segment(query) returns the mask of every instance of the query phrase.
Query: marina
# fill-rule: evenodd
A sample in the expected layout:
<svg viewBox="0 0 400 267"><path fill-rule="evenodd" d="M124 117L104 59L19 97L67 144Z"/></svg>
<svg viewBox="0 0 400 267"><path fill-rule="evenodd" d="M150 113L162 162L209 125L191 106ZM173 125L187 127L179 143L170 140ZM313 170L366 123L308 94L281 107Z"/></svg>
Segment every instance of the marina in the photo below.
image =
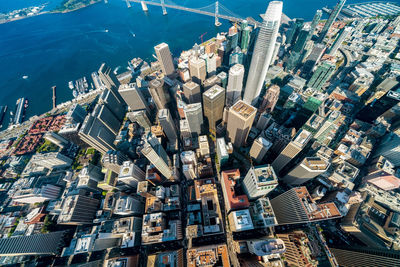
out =
<svg viewBox="0 0 400 267"><path fill-rule="evenodd" d="M372 1L374 2L359 3L346 5L342 10L338 17L341 19L354 18L367 18L381 16L391 16L400 14L400 6L398 3L394 2L376 1ZM329 14L331 13L331 9L327 7L323 7L323 11Z"/></svg>

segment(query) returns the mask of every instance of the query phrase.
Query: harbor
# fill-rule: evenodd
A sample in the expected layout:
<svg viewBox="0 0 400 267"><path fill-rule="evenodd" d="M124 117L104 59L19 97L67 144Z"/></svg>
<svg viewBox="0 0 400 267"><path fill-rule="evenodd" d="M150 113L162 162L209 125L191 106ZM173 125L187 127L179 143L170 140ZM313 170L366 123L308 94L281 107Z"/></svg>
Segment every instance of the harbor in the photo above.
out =
<svg viewBox="0 0 400 267"><path fill-rule="evenodd" d="M395 2L375 1L371 1L373 2L359 3L346 5L341 11L338 17L341 19L367 18L381 16L392 16L400 14L400 5ZM333 11L329 8L324 6L323 11L329 14Z"/></svg>

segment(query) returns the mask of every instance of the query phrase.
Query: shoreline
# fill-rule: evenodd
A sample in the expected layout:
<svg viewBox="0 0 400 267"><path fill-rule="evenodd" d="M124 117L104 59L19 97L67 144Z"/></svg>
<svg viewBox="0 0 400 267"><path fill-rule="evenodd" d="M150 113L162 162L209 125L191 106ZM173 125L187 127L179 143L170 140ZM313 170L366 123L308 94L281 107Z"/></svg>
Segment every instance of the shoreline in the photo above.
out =
<svg viewBox="0 0 400 267"><path fill-rule="evenodd" d="M77 8L59 11L57 10L43 11L33 15L22 17L12 18L12 19L0 22L0 25L10 23L21 20L39 16L41 15L50 14L66 14L72 12L77 11L84 8L88 7L101 2L103 0L96 0L84 6L78 7Z"/></svg>

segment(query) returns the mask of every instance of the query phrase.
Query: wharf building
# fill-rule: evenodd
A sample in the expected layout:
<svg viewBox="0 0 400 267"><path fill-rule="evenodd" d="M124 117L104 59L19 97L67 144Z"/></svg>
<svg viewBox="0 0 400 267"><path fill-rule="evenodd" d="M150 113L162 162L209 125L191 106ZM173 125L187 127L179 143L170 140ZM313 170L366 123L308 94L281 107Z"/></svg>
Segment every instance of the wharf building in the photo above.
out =
<svg viewBox="0 0 400 267"><path fill-rule="evenodd" d="M279 225L293 224L297 224L320 221L325 220L339 218L341 217L339 210L333 202L318 204L313 201L310 195L305 187L297 187L291 189L272 199L271 200L271 204Z"/></svg>

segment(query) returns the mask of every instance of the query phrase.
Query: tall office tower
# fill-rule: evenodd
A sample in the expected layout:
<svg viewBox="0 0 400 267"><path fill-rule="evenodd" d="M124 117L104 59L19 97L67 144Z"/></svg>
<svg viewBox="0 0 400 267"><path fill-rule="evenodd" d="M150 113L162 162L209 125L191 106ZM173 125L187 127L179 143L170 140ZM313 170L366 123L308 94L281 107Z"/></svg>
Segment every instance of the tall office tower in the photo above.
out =
<svg viewBox="0 0 400 267"><path fill-rule="evenodd" d="M243 185L247 195L248 195L249 199L253 200L266 195L273 190L278 186L278 180L273 168L269 165L260 165L262 166L251 167L245 177L243 181Z"/></svg>
<svg viewBox="0 0 400 267"><path fill-rule="evenodd" d="M200 85L192 81L186 82L188 83L183 84L183 88L184 94L189 103L201 103L201 90Z"/></svg>
<svg viewBox="0 0 400 267"><path fill-rule="evenodd" d="M206 71L209 77L214 75L216 74L217 62L217 55L213 54L204 54L201 58L205 61L206 65Z"/></svg>
<svg viewBox="0 0 400 267"><path fill-rule="evenodd" d="M226 35L226 48L225 52L228 56L230 54L232 50L238 46L238 44L239 36L237 31L233 25L229 30L228 35Z"/></svg>
<svg viewBox="0 0 400 267"><path fill-rule="evenodd" d="M143 147L141 151L141 152L162 175L168 179L172 178L172 172L168 164L168 162L167 158L165 158L166 154L161 145L153 146L149 143L146 143ZM159 152L164 152L162 153Z"/></svg>
<svg viewBox="0 0 400 267"><path fill-rule="evenodd" d="M337 17L341 11L346 1L347 0L340 0L335 7L331 13L322 30L320 33L318 41L318 43L321 43L324 39L328 33L331 27L335 21Z"/></svg>
<svg viewBox="0 0 400 267"><path fill-rule="evenodd" d="M302 76L305 77L310 77L312 72L314 68L321 58L324 52L325 52L326 46L323 44L317 44L319 43L315 44L310 54L307 58L306 61L303 66L302 71Z"/></svg>
<svg viewBox="0 0 400 267"><path fill-rule="evenodd" d="M106 63L102 63L98 71L98 77L100 78L101 82L106 88L111 90L116 91L120 84L116 76L113 72L111 68L106 65Z"/></svg>
<svg viewBox="0 0 400 267"><path fill-rule="evenodd" d="M208 90L209 89L213 86L217 84L217 85L221 85L221 80L218 76L214 75L206 79L203 83L203 87L204 91Z"/></svg>
<svg viewBox="0 0 400 267"><path fill-rule="evenodd" d="M290 71L296 68L297 66L300 62L302 58L302 54L308 40L307 39L310 34L310 29L308 25L305 25L300 31L297 39L293 46L286 68L286 69Z"/></svg>
<svg viewBox="0 0 400 267"><path fill-rule="evenodd" d="M256 127L258 130L263 131L266 129L270 122L272 118L272 116L270 113L262 112L259 117L257 122Z"/></svg>
<svg viewBox="0 0 400 267"><path fill-rule="evenodd" d="M240 100L233 105L229 110L227 125L227 132L230 139L234 146L239 147L245 146L247 138L255 118L257 111L257 109L252 106L245 103L244 101Z"/></svg>
<svg viewBox="0 0 400 267"><path fill-rule="evenodd" d="M61 211L57 221L58 224L77 225L88 224L92 224L96 214L97 210L98 210L99 200L88 196L80 195L71 195L66 197L63 201Z"/></svg>
<svg viewBox="0 0 400 267"><path fill-rule="evenodd" d="M400 166L400 135L393 132L390 132L383 137L381 142L377 148L374 154L374 157L381 156L383 156L388 160L396 167Z"/></svg>
<svg viewBox="0 0 400 267"><path fill-rule="evenodd" d="M348 26L344 27L338 35L338 36L330 48L328 54L333 56L335 55L337 51L340 47L343 42L349 35L352 32L353 28L351 27L346 27Z"/></svg>
<svg viewBox="0 0 400 267"><path fill-rule="evenodd" d="M102 104L106 106L120 122L122 122L125 116L126 112L126 105L120 94L116 90L116 94L114 91L106 89L101 94L98 101L98 104Z"/></svg>
<svg viewBox="0 0 400 267"><path fill-rule="evenodd" d="M115 139L116 135L105 125L102 122L98 117L93 114L89 114L85 119L78 134L82 141L94 148L103 154L110 150L114 150L115 148L113 143Z"/></svg>
<svg viewBox="0 0 400 267"><path fill-rule="evenodd" d="M118 151L113 150L109 150L103 157L102 160L102 164L105 168L109 169L114 172L114 173L119 174L121 166L122 166L123 162L128 160L127 156L122 153Z"/></svg>
<svg viewBox="0 0 400 267"><path fill-rule="evenodd" d="M317 68L316 70L310 79L307 85L307 86L312 88L316 90L321 90L322 88L325 84L330 78L334 72L336 68L335 64L332 63L328 61L323 61Z"/></svg>
<svg viewBox="0 0 400 267"><path fill-rule="evenodd" d="M248 103L256 103L259 95L264 84L265 77L272 59L281 19L283 2L281 1L271 1L265 14L263 23L258 34L253 53L245 90L243 100Z"/></svg>
<svg viewBox="0 0 400 267"><path fill-rule="evenodd" d="M310 180L327 171L330 165L327 161L318 157L307 157L293 169L285 176L282 179L286 184L294 186L300 185Z"/></svg>
<svg viewBox="0 0 400 267"><path fill-rule="evenodd" d="M196 103L194 104L190 104L186 106L184 110L186 119L187 119L191 133L195 133L198 135L200 135L202 131L203 127L203 118L202 107L201 103Z"/></svg>
<svg viewBox="0 0 400 267"><path fill-rule="evenodd" d="M118 91L124 100L132 111L142 110L146 110L150 115L150 111L146 100L141 91L134 82L129 84L124 84L120 85Z"/></svg>
<svg viewBox="0 0 400 267"><path fill-rule="evenodd" d="M335 204L331 202L320 204L316 204L312 199L306 187L297 187L289 190L270 200L274 212L279 225L296 224L320 221L329 219L340 218L341 215Z"/></svg>
<svg viewBox="0 0 400 267"><path fill-rule="evenodd" d="M243 30L242 28L241 45L241 47L242 51L246 52L248 49L249 44L250 40L251 28L250 26L246 26Z"/></svg>
<svg viewBox="0 0 400 267"><path fill-rule="evenodd" d="M231 53L229 57L229 66L232 66L236 64L243 64L244 55L242 51L238 45Z"/></svg>
<svg viewBox="0 0 400 267"><path fill-rule="evenodd" d="M286 165L300 153L305 147L309 141L311 139L312 135L311 133L303 129L301 129L297 134L295 138L287 145L279 155L273 162L272 165L275 171L278 175Z"/></svg>
<svg viewBox="0 0 400 267"><path fill-rule="evenodd" d="M286 34L286 44L288 45L292 45L295 41L296 40L301 28L303 28L304 23L304 19L302 18L295 18L295 19L289 22L290 23L290 27Z"/></svg>
<svg viewBox="0 0 400 267"><path fill-rule="evenodd" d="M272 143L266 139L260 136L255 140L254 141L252 145L249 153L251 158L258 164L260 164L268 151L271 148L272 144Z"/></svg>
<svg viewBox="0 0 400 267"><path fill-rule="evenodd" d="M225 89L218 85L214 85L214 86L203 93L203 103L204 115L208 121L209 129L215 132L217 123L222 120L225 100Z"/></svg>
<svg viewBox="0 0 400 267"><path fill-rule="evenodd" d="M118 181L122 182L134 188L137 188L138 183L145 180L145 172L132 162L130 161L124 161L123 164L120 169L118 177Z"/></svg>
<svg viewBox="0 0 400 267"><path fill-rule="evenodd" d="M244 66L240 64L236 64L230 68L226 95L226 106L229 107L233 105L239 100L241 99L241 94L243 86L244 68Z"/></svg>
<svg viewBox="0 0 400 267"><path fill-rule="evenodd" d="M107 106L103 105L97 104L94 109L92 113L92 116L94 116L115 135L117 135L121 124L120 122L113 114L108 108Z"/></svg>
<svg viewBox="0 0 400 267"><path fill-rule="evenodd" d="M144 110L138 110L140 111L129 112L127 115L128 119L132 122L135 122L145 129L146 131L150 131L152 125L149 118Z"/></svg>
<svg viewBox="0 0 400 267"><path fill-rule="evenodd" d="M172 145L175 145L177 141L177 132L174 121L169 110L170 109L160 109L158 113L158 119L160 123L163 128L165 134Z"/></svg>
<svg viewBox="0 0 400 267"><path fill-rule="evenodd" d="M154 79L149 82L149 92L151 95L156 105L158 110L166 108L167 102L167 98L164 87L164 80L160 79Z"/></svg>
<svg viewBox="0 0 400 267"><path fill-rule="evenodd" d="M190 59L189 64L189 69L192 80L193 81L199 84L203 84L201 83L205 80L207 72L206 69L206 63L204 60L204 59L194 57Z"/></svg>
<svg viewBox="0 0 400 267"><path fill-rule="evenodd" d="M86 110L81 106L80 105L75 103L72 106L69 110L66 116L67 121L69 121L72 123L82 123L84 120L87 114Z"/></svg>
<svg viewBox="0 0 400 267"><path fill-rule="evenodd" d="M224 88L226 88L228 81L228 77L227 73L222 71L222 73L221 71L218 75L217 73L217 77L220 79L221 83L221 86Z"/></svg>
<svg viewBox="0 0 400 267"><path fill-rule="evenodd" d="M280 91L280 87L276 85L273 85L268 88L259 109L259 112L262 113L265 111L269 113L272 112L273 112L275 106L279 98Z"/></svg>
<svg viewBox="0 0 400 267"><path fill-rule="evenodd" d="M168 44L164 43L162 43L154 47L158 61L160 62L161 68L164 74L167 75L171 75L175 70L174 64Z"/></svg>
<svg viewBox="0 0 400 267"><path fill-rule="evenodd" d="M400 253L398 250L389 250L385 248L379 248L363 246L337 246L331 247L330 245L329 249L335 258L339 266L349 267L352 266L359 266L372 267L377 266L386 267L390 267L399 265Z"/></svg>
<svg viewBox="0 0 400 267"><path fill-rule="evenodd" d="M396 105L400 102L400 93L393 91L388 91L385 95L378 99L373 100L371 103L363 107L357 115L357 118L363 121L368 122L372 122L376 120L377 118Z"/></svg>
<svg viewBox="0 0 400 267"><path fill-rule="evenodd" d="M310 30L309 35L306 42L308 42L312 37L313 36L317 26L322 16L322 10L317 10L315 15L314 16L310 26Z"/></svg>

